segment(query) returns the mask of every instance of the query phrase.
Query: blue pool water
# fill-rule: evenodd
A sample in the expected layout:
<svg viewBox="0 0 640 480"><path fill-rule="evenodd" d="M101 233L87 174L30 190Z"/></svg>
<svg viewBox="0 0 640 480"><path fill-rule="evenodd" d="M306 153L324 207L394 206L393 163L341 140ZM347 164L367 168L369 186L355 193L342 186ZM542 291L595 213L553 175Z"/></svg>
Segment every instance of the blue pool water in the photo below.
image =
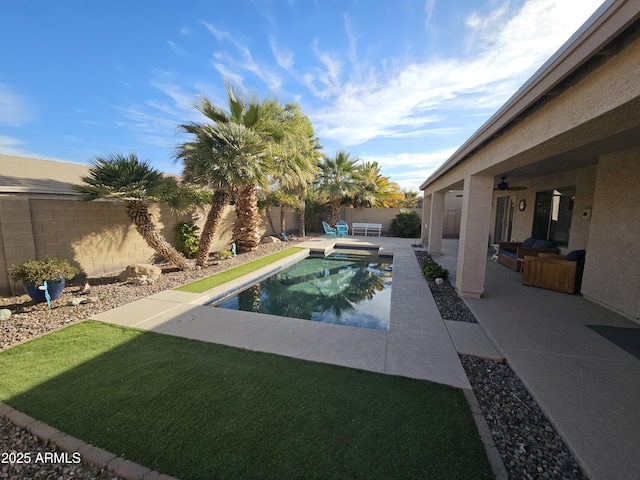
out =
<svg viewBox="0 0 640 480"><path fill-rule="evenodd" d="M358 255L340 253L321 258L309 257L238 293L214 306L221 308L255 312L336 324L383 330L388 330L389 326L392 273L391 259L370 255Z"/></svg>

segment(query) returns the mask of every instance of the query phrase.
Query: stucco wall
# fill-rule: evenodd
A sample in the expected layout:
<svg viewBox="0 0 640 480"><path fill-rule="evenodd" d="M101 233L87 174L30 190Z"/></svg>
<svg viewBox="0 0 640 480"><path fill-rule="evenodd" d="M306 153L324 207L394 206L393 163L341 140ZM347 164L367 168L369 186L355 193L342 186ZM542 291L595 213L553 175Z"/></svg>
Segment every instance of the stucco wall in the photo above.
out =
<svg viewBox="0 0 640 480"><path fill-rule="evenodd" d="M640 259L638 252L640 232L640 147L600 157L595 188L590 233L587 246L587 257L582 287L583 295L635 319L640 319Z"/></svg>
<svg viewBox="0 0 640 480"><path fill-rule="evenodd" d="M592 208L597 166L592 166L555 175L543 177L521 184L528 189L515 192L517 206L523 198L526 202L526 209L522 212L516 208L514 215L514 221L511 240L516 241L522 241L531 236L535 206L536 193L561 187L576 186L576 193L569 242L569 246L561 249L562 252L578 249L586 249L590 223L588 219L583 218L584 209ZM495 223L495 198L499 195L497 191L494 195L494 213L492 217L491 236L493 236L493 227Z"/></svg>

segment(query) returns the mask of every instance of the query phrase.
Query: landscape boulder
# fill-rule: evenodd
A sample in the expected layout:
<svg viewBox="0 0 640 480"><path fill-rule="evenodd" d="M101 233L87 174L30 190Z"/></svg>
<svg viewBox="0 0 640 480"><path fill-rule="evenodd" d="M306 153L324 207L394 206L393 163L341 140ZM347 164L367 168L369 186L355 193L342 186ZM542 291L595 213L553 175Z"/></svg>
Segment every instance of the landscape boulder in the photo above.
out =
<svg viewBox="0 0 640 480"><path fill-rule="evenodd" d="M280 243L281 241L280 239L274 236L267 236L262 239L261 243L265 244L269 244Z"/></svg>
<svg viewBox="0 0 640 480"><path fill-rule="evenodd" d="M158 279L162 272L161 268L150 264L134 264L128 266L125 270L120 273L118 277L119 281L126 282L144 278L147 281L149 278Z"/></svg>

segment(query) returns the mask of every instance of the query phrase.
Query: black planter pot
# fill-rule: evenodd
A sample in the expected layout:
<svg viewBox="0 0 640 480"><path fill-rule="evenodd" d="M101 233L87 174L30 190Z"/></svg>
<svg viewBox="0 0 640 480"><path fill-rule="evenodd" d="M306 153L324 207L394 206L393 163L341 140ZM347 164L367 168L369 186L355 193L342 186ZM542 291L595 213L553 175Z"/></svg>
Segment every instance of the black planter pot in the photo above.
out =
<svg viewBox="0 0 640 480"><path fill-rule="evenodd" d="M25 292L29 295L32 300L37 303L46 302L47 300L45 295L45 291L40 289L38 285L29 284L25 284L24 287ZM65 281L66 280L62 279L58 281L51 281L47 282L48 285L48 289L51 300L59 299L65 286Z"/></svg>

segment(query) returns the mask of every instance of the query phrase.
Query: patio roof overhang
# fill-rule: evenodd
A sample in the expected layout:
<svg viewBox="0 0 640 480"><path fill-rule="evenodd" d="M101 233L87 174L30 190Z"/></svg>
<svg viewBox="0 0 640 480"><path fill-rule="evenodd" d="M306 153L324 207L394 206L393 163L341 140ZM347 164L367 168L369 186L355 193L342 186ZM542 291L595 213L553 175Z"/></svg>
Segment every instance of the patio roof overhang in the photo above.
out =
<svg viewBox="0 0 640 480"><path fill-rule="evenodd" d="M504 134L550 100L559 95L601 64L606 58L618 52L624 39L637 36L640 12L637 2L630 0L609 0L604 3L590 18L507 102L442 165L419 187L424 190L464 163L480 150ZM592 165L597 163L599 155L608 151L614 146L618 149L636 144L640 134L640 124L635 113L640 107L640 102L636 100L582 127L587 136L601 125L617 125L617 132L607 128L599 129L607 134L601 139L591 137L588 144L576 144L573 148L555 150L546 145L515 155L511 168L502 166L492 173L496 175L508 175L511 183L529 178ZM460 180L450 184L447 188L460 188ZM537 154L536 162L527 161L526 157ZM550 155L542 152L555 151Z"/></svg>

